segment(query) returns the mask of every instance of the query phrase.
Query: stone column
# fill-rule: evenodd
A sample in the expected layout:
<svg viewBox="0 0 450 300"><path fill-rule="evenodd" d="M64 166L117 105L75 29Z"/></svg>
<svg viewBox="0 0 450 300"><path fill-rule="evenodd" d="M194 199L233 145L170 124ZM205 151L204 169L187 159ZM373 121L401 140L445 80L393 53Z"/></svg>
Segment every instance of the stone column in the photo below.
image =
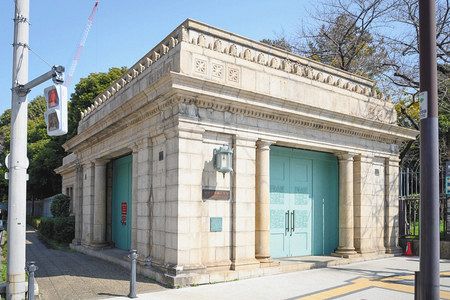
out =
<svg viewBox="0 0 450 300"><path fill-rule="evenodd" d="M255 185L256 194L255 225L256 223L255 232L255 256L261 263L271 262L270 255L270 176L269 172L270 160L270 146L272 142L260 140L255 144L257 145L256 154L256 187Z"/></svg>
<svg viewBox="0 0 450 300"><path fill-rule="evenodd" d="M105 160L98 159L94 161L95 166L94 177L94 202L93 209L94 207L93 230L93 244L96 246L100 246L106 244L106 167L107 161Z"/></svg>
<svg viewBox="0 0 450 300"><path fill-rule="evenodd" d="M398 245L399 231L399 170L399 163L400 161L398 157L385 158L385 229L384 233L386 253L393 254L397 254L401 253L401 249Z"/></svg>
<svg viewBox="0 0 450 300"><path fill-rule="evenodd" d="M76 167L75 175L75 179L73 199L73 212L75 216L75 235L72 244L77 245L81 244L82 224L82 208L83 204L82 202L83 198L82 196L83 188L82 190L83 182L83 171L82 166L78 164Z"/></svg>
<svg viewBox="0 0 450 300"><path fill-rule="evenodd" d="M357 254L354 247L354 215L353 208L354 210L353 201L353 153L338 154L339 162L339 246L334 255L348 258Z"/></svg>

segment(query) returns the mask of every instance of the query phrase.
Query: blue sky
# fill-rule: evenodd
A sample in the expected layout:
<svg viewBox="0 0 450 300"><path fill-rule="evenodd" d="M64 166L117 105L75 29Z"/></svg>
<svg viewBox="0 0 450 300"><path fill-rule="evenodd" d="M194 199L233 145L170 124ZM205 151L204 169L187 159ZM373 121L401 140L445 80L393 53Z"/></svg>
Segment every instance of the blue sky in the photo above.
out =
<svg viewBox="0 0 450 300"><path fill-rule="evenodd" d="M69 93L73 92L73 87L80 79L93 72L105 71L114 66L130 66L147 52L186 18L190 18L257 40L268 37L273 38L283 32L288 36L294 34L302 23L308 20L308 14L314 1L298 0L263 0L255 1L235 0L221 1L217 0L201 1L197 0L185 1L178 0L164 1L142 0L101 0L96 17L73 79ZM89 15L95 0L30 0L30 48L52 65L57 64L64 65L68 70ZM0 113L10 107L11 95L11 80L13 25L14 0L0 1L0 28L2 28L0 38ZM49 70L49 66L40 60L37 56L30 52L29 77L31 79ZM29 100L42 93L47 83L35 88L28 96Z"/></svg>

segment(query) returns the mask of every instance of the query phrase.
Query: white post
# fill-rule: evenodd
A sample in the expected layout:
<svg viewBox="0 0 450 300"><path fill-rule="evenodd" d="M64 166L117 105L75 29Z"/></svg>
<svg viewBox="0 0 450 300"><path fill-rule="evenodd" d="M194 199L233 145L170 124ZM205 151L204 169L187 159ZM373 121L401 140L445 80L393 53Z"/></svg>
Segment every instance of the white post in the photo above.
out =
<svg viewBox="0 0 450 300"><path fill-rule="evenodd" d="M11 133L9 168L8 229L8 253L7 258L8 262L7 275L7 299L24 299L26 287L25 280L25 241L26 219L26 181L28 164L27 153L27 100L26 95L18 95L14 88L21 84L26 84L28 81L28 48L29 26L28 20L29 16L29 0L16 0L14 23L13 63L12 78Z"/></svg>

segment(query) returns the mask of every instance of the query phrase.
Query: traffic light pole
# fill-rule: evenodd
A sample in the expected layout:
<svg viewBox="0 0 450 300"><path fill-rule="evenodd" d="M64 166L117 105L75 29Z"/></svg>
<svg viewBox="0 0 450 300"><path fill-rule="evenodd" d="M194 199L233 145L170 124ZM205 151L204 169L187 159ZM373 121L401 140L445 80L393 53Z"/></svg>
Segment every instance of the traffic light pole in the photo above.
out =
<svg viewBox="0 0 450 300"><path fill-rule="evenodd" d="M27 83L22 85L20 84L14 87L14 90L19 96L26 95L30 92L32 88L43 83L48 80L51 79L53 80L55 84L62 84L64 81L64 77L63 72L64 74L65 68L62 66L53 66L51 70L41 75Z"/></svg>
<svg viewBox="0 0 450 300"><path fill-rule="evenodd" d="M25 241L26 219L26 186L28 162L27 153L27 101L26 94L19 95L16 90L16 87L28 81L28 60L29 20L29 0L15 0L13 56L12 85L11 120L11 132L10 153L8 165L9 169L8 219L7 227L8 231L8 248L7 259L8 263L7 272L7 299L24 299L26 290L25 269Z"/></svg>
<svg viewBox="0 0 450 300"><path fill-rule="evenodd" d="M435 0L419 0L419 8L420 86L420 91L422 96L421 107L420 138L420 227L420 258L419 293L416 298L422 300L429 300L439 299L439 269L440 247L439 224L439 163L437 85L436 42L435 9Z"/></svg>
<svg viewBox="0 0 450 300"><path fill-rule="evenodd" d="M29 16L29 0L15 0L14 27L13 59L12 82L11 125L10 155L7 163L9 184L8 203L8 218L7 229L8 233L7 274L7 289L6 293L7 299L18 300L25 299L26 286L25 273L25 264L26 260L25 249L26 227L26 192L27 170L29 164L27 156L27 95L32 88L50 79L60 85L63 81L64 66L55 66L48 72L28 82L28 64Z"/></svg>

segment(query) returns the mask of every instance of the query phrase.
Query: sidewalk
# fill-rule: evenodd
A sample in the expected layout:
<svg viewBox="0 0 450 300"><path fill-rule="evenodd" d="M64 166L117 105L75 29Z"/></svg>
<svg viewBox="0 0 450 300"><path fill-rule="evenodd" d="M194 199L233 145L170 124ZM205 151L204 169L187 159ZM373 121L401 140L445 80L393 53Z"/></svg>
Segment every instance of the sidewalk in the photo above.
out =
<svg viewBox="0 0 450 300"><path fill-rule="evenodd" d="M36 273L36 277L41 295L41 299L47 300L56 299L93 299L106 298L114 296L124 296L128 295L129 289L129 271L121 267L77 252L56 250L47 248L38 238L37 233L33 230L27 230L27 243L26 247L27 261L34 260L39 269ZM139 276L137 278L138 283L137 292L142 293L153 291L160 291L166 289L156 283L145 277Z"/></svg>
<svg viewBox="0 0 450 300"><path fill-rule="evenodd" d="M340 266L263 277L224 283L208 285L149 293L139 295L139 299L166 300L180 300L184 299L195 300L223 300L227 299L239 300L250 299L254 300L299 299L373 299L377 300L388 299L414 299L414 271L418 269L419 262L417 257L395 257ZM441 260L441 298L450 300L450 260ZM124 300L128 298L110 298L116 300Z"/></svg>

